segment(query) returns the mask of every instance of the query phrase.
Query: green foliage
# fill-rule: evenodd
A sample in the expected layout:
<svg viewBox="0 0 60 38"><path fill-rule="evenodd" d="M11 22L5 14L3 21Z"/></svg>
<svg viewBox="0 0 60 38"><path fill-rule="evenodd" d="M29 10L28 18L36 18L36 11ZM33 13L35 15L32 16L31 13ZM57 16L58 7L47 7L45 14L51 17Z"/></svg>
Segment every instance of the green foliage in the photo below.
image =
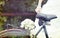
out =
<svg viewBox="0 0 60 38"><path fill-rule="evenodd" d="M3 26L5 21L6 23L7 18L3 16L0 16L0 32L3 28L2 29L2 24ZM1 7L5 4L4 0L0 0L0 15L2 13L3 9L3 7Z"/></svg>
<svg viewBox="0 0 60 38"><path fill-rule="evenodd" d="M7 17L1 16L0 17L0 31L3 30L2 25L5 25L3 24L7 21Z"/></svg>
<svg viewBox="0 0 60 38"><path fill-rule="evenodd" d="M3 11L3 7L2 7L5 3L5 1L4 0L0 0L0 12Z"/></svg>
<svg viewBox="0 0 60 38"><path fill-rule="evenodd" d="M3 23L7 21L6 17L7 18L8 17L0 16L0 26L4 24Z"/></svg>

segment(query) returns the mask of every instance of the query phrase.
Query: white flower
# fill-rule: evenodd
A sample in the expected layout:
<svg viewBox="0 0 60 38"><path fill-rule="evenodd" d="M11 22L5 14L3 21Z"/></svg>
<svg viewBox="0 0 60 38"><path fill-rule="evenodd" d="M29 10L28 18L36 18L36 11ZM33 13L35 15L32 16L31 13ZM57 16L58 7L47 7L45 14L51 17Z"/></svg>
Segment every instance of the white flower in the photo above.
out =
<svg viewBox="0 0 60 38"><path fill-rule="evenodd" d="M25 20L21 22L21 26L20 27L27 29L29 29L30 30L35 28L35 26L34 22L30 19L25 19Z"/></svg>

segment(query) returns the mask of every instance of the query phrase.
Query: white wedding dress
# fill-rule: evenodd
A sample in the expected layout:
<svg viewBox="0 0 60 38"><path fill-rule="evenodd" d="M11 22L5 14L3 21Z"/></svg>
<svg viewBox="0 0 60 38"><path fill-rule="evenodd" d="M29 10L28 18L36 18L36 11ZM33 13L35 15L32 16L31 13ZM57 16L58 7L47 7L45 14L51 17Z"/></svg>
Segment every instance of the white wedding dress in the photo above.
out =
<svg viewBox="0 0 60 38"><path fill-rule="evenodd" d="M48 26L47 27L48 34L50 38L60 38L59 33L60 35L60 0L48 0L46 4L43 6L42 10L40 9L40 11L36 11L39 13L50 14L56 15L58 18L51 21L50 24L52 25ZM39 19L36 18L35 25L36 25L36 29L34 29L35 34L36 34L40 27L39 27L38 23L37 23ZM40 38L45 38L44 31L42 29L42 33L41 31L37 37ZM38 4L37 8L42 8L41 7L41 4ZM37 10L39 9L35 9Z"/></svg>

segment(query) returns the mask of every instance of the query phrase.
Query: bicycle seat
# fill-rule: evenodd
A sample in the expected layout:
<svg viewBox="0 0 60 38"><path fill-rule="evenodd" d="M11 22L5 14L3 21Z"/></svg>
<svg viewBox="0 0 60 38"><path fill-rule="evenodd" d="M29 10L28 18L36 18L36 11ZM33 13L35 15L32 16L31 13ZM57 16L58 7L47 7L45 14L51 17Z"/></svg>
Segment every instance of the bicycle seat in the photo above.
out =
<svg viewBox="0 0 60 38"><path fill-rule="evenodd" d="M41 19L45 21L49 21L58 17L55 15L50 15L39 13L41 14L37 14L36 17L37 18Z"/></svg>

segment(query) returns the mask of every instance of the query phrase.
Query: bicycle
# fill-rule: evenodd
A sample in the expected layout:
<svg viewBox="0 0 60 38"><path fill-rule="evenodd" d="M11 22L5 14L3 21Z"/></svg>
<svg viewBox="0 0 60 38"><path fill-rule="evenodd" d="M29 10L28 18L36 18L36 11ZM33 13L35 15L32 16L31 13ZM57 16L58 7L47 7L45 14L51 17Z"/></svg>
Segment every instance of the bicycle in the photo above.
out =
<svg viewBox="0 0 60 38"><path fill-rule="evenodd" d="M45 34L46 38L49 38L48 33L46 27L46 26L48 23L46 22L50 22L53 18L54 19L58 17L55 15L51 15L43 14L39 13L41 14L37 14L36 17L37 18L39 19L38 24L39 22L39 26L42 26L36 34L35 36L36 36L39 34L42 29L44 29ZM35 38L36 38L37 37L35 37Z"/></svg>

